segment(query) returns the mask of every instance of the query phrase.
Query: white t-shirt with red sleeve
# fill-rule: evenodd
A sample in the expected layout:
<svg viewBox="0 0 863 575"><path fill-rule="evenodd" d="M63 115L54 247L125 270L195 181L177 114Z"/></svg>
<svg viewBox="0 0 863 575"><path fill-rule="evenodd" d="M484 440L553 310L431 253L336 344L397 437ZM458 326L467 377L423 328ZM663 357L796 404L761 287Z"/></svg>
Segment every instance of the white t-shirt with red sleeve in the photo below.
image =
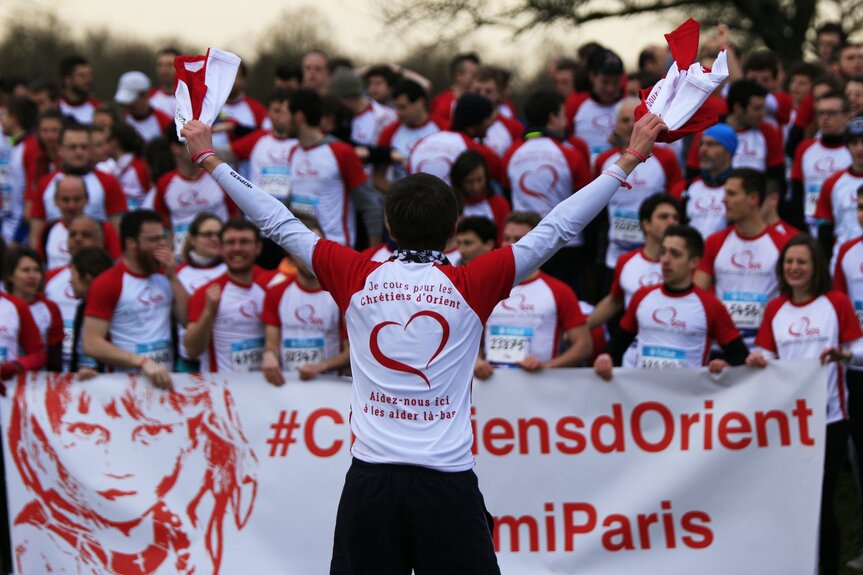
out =
<svg viewBox="0 0 863 575"><path fill-rule="evenodd" d="M47 346L61 345L64 339L63 319L58 304L46 298L44 294L39 294L36 300L29 305L31 313L39 331L40 336Z"/></svg>
<svg viewBox="0 0 863 575"><path fill-rule="evenodd" d="M682 201L685 200L685 214L689 225L697 229L701 234L705 238L726 228L728 224L726 217L726 209L723 202L724 194L724 188L723 184L715 185L710 185L699 177L693 180L685 190L680 184L670 193Z"/></svg>
<svg viewBox="0 0 863 575"><path fill-rule="evenodd" d="M113 176L98 170L92 170L82 177L88 193L88 203L85 209L85 214L98 220L103 221L114 215L119 215L127 211L127 202L121 186L117 179ZM46 175L40 180L38 190L32 199L31 218L50 220L60 219L61 213L56 206L54 199L57 183L66 175L59 170Z"/></svg>
<svg viewBox="0 0 863 575"><path fill-rule="evenodd" d="M42 249L47 269L49 270L64 266L70 263L72 257L68 250L68 229L62 220L61 220L48 223L47 231ZM105 248L113 260L121 256L121 249L119 237L115 228L111 223L102 221L101 228Z"/></svg>
<svg viewBox="0 0 863 575"><path fill-rule="evenodd" d="M689 368L700 367L706 364L713 340L723 346L738 338L740 334L725 308L714 295L694 285L686 291L672 293L661 284L642 288L635 293L620 323L621 329L638 335L636 367L650 369Z"/></svg>
<svg viewBox="0 0 863 575"><path fill-rule="evenodd" d="M132 273L122 260L94 279L88 293L85 315L109 321L108 340L120 349L146 357L169 370L173 369L173 350L171 332L173 292L168 278L160 273L144 276ZM134 371L134 369L125 369L114 368L114 371Z"/></svg>
<svg viewBox="0 0 863 575"><path fill-rule="evenodd" d="M172 119L176 113L176 101L173 92L164 92L161 88L155 87L151 89L148 99L151 106L161 111Z"/></svg>
<svg viewBox="0 0 863 575"><path fill-rule="evenodd" d="M125 121L134 128L145 142L149 142L163 135L168 126L174 125L174 114L169 115L156 108L151 108L148 114L142 118L136 118L128 112L125 116Z"/></svg>
<svg viewBox="0 0 863 575"><path fill-rule="evenodd" d="M581 310L577 296L569 286L540 271L535 277L524 281L512 288L510 296L496 305L485 326L484 351L486 360L494 364L512 366L522 361L528 356L532 356L543 362L547 362L558 355L558 348L564 334L569 330L583 324L587 321Z"/></svg>
<svg viewBox="0 0 863 575"><path fill-rule="evenodd" d="M91 97L89 97L79 104L71 104L65 98L60 98L59 103L59 107L62 114L74 118L77 123L84 125L92 124L95 110L101 105L99 101Z"/></svg>
<svg viewBox="0 0 863 575"><path fill-rule="evenodd" d="M71 271L69 265L47 271L44 292L46 297L57 304L61 313L63 330L63 343L62 352L64 369L68 369L71 361L74 325L74 321L79 301L75 296L71 283Z"/></svg>
<svg viewBox="0 0 863 575"><path fill-rule="evenodd" d="M800 144L796 150L791 173L791 179L802 183L804 192L804 213L807 223L814 224L816 218L815 214L821 188L827 178L837 172L848 168L851 164L851 155L846 146L841 143L834 146L826 146L820 138L813 138Z"/></svg>
<svg viewBox="0 0 863 575"><path fill-rule="evenodd" d="M356 143L366 145L375 145L378 141L384 129L398 119L395 110L379 103L369 98L367 107L361 112L352 118L352 128L351 137Z"/></svg>
<svg viewBox="0 0 863 575"><path fill-rule="evenodd" d="M663 279L660 260L652 260L644 253L643 248L638 248L622 255L617 261L613 280L610 290L611 295L616 299L624 301L624 308L628 307L632 297L637 290L662 283Z"/></svg>
<svg viewBox="0 0 863 575"><path fill-rule="evenodd" d="M453 472L468 470L474 466L470 410L471 384L483 326L497 303L508 295L515 279L515 260L511 246L485 253L464 267L442 266L430 263L374 262L354 251L325 239L316 243L312 257L313 269L323 288L330 292L345 316L351 348L351 362L353 378L350 423L356 439L351 450L354 457L370 463L402 463Z"/></svg>
<svg viewBox="0 0 863 575"><path fill-rule="evenodd" d="M280 328L280 357L283 371L296 371L301 366L308 363L317 363L336 356L340 351L344 331L341 312L330 294L320 289L309 289L302 286L294 277L271 288L267 293L264 302L262 318L264 324Z"/></svg>
<svg viewBox="0 0 863 575"><path fill-rule="evenodd" d="M523 136L524 128L521 123L514 119L498 116L488 129L485 135L480 142L489 148L502 158L509 148Z"/></svg>
<svg viewBox="0 0 863 575"><path fill-rule="evenodd" d="M778 278L776 274L776 265L782 248L789 239L774 227L768 227L757 236L748 238L738 234L734 226L729 227L708 237L705 243L705 253L698 268L713 277L715 293L728 310L735 324L749 345L762 322L767 302L778 295Z"/></svg>
<svg viewBox="0 0 863 575"><path fill-rule="evenodd" d="M433 120L429 119L426 123L415 127L410 127L398 121L392 123L385 127L380 136L378 141L378 145L384 147L391 147L397 151L405 158L409 158L411 152L418 141L427 136L440 131L440 128ZM407 176L407 172L404 164L395 164L392 166L393 172L393 181Z"/></svg>
<svg viewBox="0 0 863 575"><path fill-rule="evenodd" d="M628 177L627 182L632 188L621 186L614 195L608 205L608 214L609 222L608 237L609 243L605 260L605 267L614 268L619 255L645 244L639 216L639 209L643 201L650 196L657 193L668 193L682 178L680 167L674 152L667 147L655 147L651 156L644 162L635 167ZM621 151L618 146L599 155L596 159L595 177L621 157Z"/></svg>
<svg viewBox="0 0 863 575"><path fill-rule="evenodd" d="M0 291L0 365L17 360L22 353L26 355L34 352L43 344L39 329L26 302L16 297Z"/></svg>
<svg viewBox="0 0 863 575"><path fill-rule="evenodd" d="M142 207L145 199L152 186L150 171L146 161L129 153L121 155L116 162L118 171L116 176L126 197L127 205L130 212Z"/></svg>
<svg viewBox="0 0 863 575"><path fill-rule="evenodd" d="M824 181L817 202L814 218L833 223L834 227L833 233L837 244L841 244L858 236L863 232L857 219L857 189L863 185L863 174L858 174L849 167L833 174Z"/></svg>
<svg viewBox="0 0 863 575"><path fill-rule="evenodd" d="M596 158L599 154L610 148L609 137L613 131L616 123L615 110L617 102L609 104L601 104L592 99L588 92L573 92L569 97L565 105L566 115L571 133L581 138L588 144L592 160Z"/></svg>
<svg viewBox="0 0 863 575"><path fill-rule="evenodd" d="M220 262L214 265L205 267L201 266L195 266L188 263L184 263L177 267L176 274L178 280L186 291L190 296L203 286L225 273L227 267L225 263ZM184 326L177 325L178 353L181 358L188 359L189 357L184 345L183 341L186 330Z"/></svg>
<svg viewBox="0 0 863 575"><path fill-rule="evenodd" d="M863 337L863 333L848 297L838 291L832 290L804 303L795 303L786 295L770 300L766 310L764 320L755 342L757 346L783 359L819 358L824 348L849 344ZM831 362L827 367L829 371L828 388L827 424L848 418L844 366Z"/></svg>
<svg viewBox="0 0 863 575"><path fill-rule="evenodd" d="M423 138L416 143L411 151L407 167L407 174L424 173L434 175L450 185L450 168L460 154L470 149L475 150L482 154L488 165L490 179L500 180L502 171L500 158L489 148L475 142L463 133L445 130L433 133Z"/></svg>
<svg viewBox="0 0 863 575"><path fill-rule="evenodd" d="M202 212L211 212L224 222L228 220L230 214L236 211L236 207L211 175L202 169L195 179L187 179L179 171L175 170L165 174L157 180L153 208L156 212L164 216L171 224L175 254L180 255L189 231L189 227L196 216Z"/></svg>
<svg viewBox="0 0 863 575"><path fill-rule="evenodd" d="M265 331L261 316L266 291L264 282L258 283L262 278L257 275L249 285L243 285L233 280L225 273L197 290L191 297L188 304L188 323L199 321L206 304L206 291L213 284L219 285L222 290L220 303L213 322L208 347L200 357L201 371L224 373L257 371L261 370Z"/></svg>
<svg viewBox="0 0 863 575"><path fill-rule="evenodd" d="M231 121L250 130L258 129L263 127L267 119L267 110L265 106L256 100L248 96L245 96L233 102L226 102L219 113L217 122ZM224 148L229 146L229 137L227 132L220 132L213 135L213 142L215 147L220 148Z"/></svg>
<svg viewBox="0 0 863 575"><path fill-rule="evenodd" d="M355 208L349 192L367 181L367 176L360 161L352 147L342 142L331 141L308 148L299 145L294 147L290 155L291 181L291 189L289 207L293 214L313 214L320 224L325 237L344 245L353 245L356 241Z"/></svg>
<svg viewBox="0 0 863 575"><path fill-rule="evenodd" d="M834 288L848 296L851 301L861 325L863 325L863 236L859 236L844 243L839 249L834 272Z"/></svg>
<svg viewBox="0 0 863 575"><path fill-rule="evenodd" d="M231 145L233 153L238 160L249 160L249 180L284 203L287 201L291 188L291 170L289 159L293 149L298 145L298 140L293 138L279 138L270 131L258 130L234 141Z"/></svg>
<svg viewBox="0 0 863 575"><path fill-rule="evenodd" d="M782 133L777 127L763 121L759 127L741 131L737 131L738 145L732 160L732 168L751 168L764 172L771 168L784 166L785 162ZM698 151L701 133L697 133L693 139L687 159L687 167L694 169L699 169Z"/></svg>

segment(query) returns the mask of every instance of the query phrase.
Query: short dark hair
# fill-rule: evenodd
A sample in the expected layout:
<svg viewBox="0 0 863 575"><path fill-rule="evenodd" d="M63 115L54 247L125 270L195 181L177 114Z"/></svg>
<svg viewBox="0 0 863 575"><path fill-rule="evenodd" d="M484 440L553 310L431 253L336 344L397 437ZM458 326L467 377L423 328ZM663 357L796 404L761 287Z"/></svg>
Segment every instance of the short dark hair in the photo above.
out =
<svg viewBox="0 0 863 575"><path fill-rule="evenodd" d="M82 277L88 276L94 278L114 265L114 263L107 251L99 247L87 247L79 250L71 259L71 265L78 273Z"/></svg>
<svg viewBox="0 0 863 575"><path fill-rule="evenodd" d="M80 124L76 122L69 123L65 123L61 131L59 140L62 144L66 134L70 132L83 132L90 135L90 127L86 125Z"/></svg>
<svg viewBox="0 0 863 575"><path fill-rule="evenodd" d="M44 78L39 78L34 80L29 84L28 88L31 94L44 91L48 92L49 98L53 101L59 100L60 96L60 89L56 82L50 79Z"/></svg>
<svg viewBox="0 0 863 575"><path fill-rule="evenodd" d="M531 127L545 127L548 122L550 116L557 114L564 103L563 97L555 91L542 89L532 92L529 96L524 107L524 114L528 124Z"/></svg>
<svg viewBox="0 0 863 575"><path fill-rule="evenodd" d="M742 79L732 83L729 89L727 100L727 107L729 112L733 112L735 104L739 104L744 110L749 104L750 100L754 97L767 97L767 90L753 80Z"/></svg>
<svg viewBox="0 0 863 575"><path fill-rule="evenodd" d="M789 69L788 76L789 79L794 76L800 75L808 77L812 81L813 81L824 73L823 67L815 63L802 61L798 61L793 63Z"/></svg>
<svg viewBox="0 0 863 575"><path fill-rule="evenodd" d="M175 57L181 55L181 51L177 47L173 46L169 46L161 49L157 51L156 56L161 56L170 54Z"/></svg>
<svg viewBox="0 0 863 575"><path fill-rule="evenodd" d="M474 52L468 52L466 53L461 53L452 58L449 69L451 78L454 78L461 70L465 62L471 62L477 65L480 65L480 57Z"/></svg>
<svg viewBox="0 0 863 575"><path fill-rule="evenodd" d="M668 194L662 193L655 193L643 200L639 207L639 220L643 222L651 220L654 213L659 206L664 205L669 205L675 208L679 216L681 212L681 206L679 201L674 197Z"/></svg>
<svg viewBox="0 0 863 575"><path fill-rule="evenodd" d="M778 76L780 67L780 60L774 51L767 49L761 49L751 53L744 63L744 74L750 71L762 71L767 70L771 72L774 77Z"/></svg>
<svg viewBox="0 0 863 575"><path fill-rule="evenodd" d="M538 212L534 211L525 210L523 211L513 211L508 214L505 219L505 223L510 223L526 225L532 229L538 226L542 219L542 217Z"/></svg>
<svg viewBox="0 0 863 575"><path fill-rule="evenodd" d="M829 21L824 23L816 29L816 38L823 34L835 34L839 35L842 43L846 42L847 36L840 23L836 22Z"/></svg>
<svg viewBox="0 0 863 575"><path fill-rule="evenodd" d="M763 204L767 194L767 176L762 172L752 168L735 168L730 171L727 179L736 178L740 179L742 187L747 194L757 193L759 198L759 206Z"/></svg>
<svg viewBox="0 0 863 575"><path fill-rule="evenodd" d="M503 90L506 86L505 75L505 71L496 67L488 65L483 65L478 68L474 76L474 81L486 82L493 81L497 87L499 89Z"/></svg>
<svg viewBox="0 0 863 575"><path fill-rule="evenodd" d="M312 127L318 127L321 120L323 109L323 102L321 96L314 90L302 88L290 92L289 105L291 114L302 112L308 125Z"/></svg>
<svg viewBox="0 0 863 575"><path fill-rule="evenodd" d="M455 195L449 186L439 178L425 173L416 173L395 182L385 197L385 213L391 232L401 249L428 249L443 250L454 229L458 216L458 207Z"/></svg>
<svg viewBox="0 0 863 575"><path fill-rule="evenodd" d="M392 93L393 100L402 95L406 96L409 102L414 103L421 99L428 105L428 95L425 89L418 83L410 79L402 78L393 86Z"/></svg>
<svg viewBox="0 0 863 575"><path fill-rule="evenodd" d="M273 103L276 102L290 102L290 92L287 90L281 89L277 89L271 92L266 101L267 108Z"/></svg>
<svg viewBox="0 0 863 575"><path fill-rule="evenodd" d="M281 80L295 80L300 81L302 78L302 72L300 68L295 66L291 66L287 64L281 64L275 67L274 77Z"/></svg>
<svg viewBox="0 0 863 575"><path fill-rule="evenodd" d="M123 215L120 225L120 236L121 244L124 250L126 246L126 240L131 239L137 242L143 225L147 223L157 223L164 226L164 220L162 216L153 210L141 209L129 212Z"/></svg>
<svg viewBox="0 0 863 575"><path fill-rule="evenodd" d="M832 283L826 258L818 242L808 234L802 233L791 238L783 247L776 264L776 274L778 278L779 290L781 294L790 296L793 292L783 275L784 259L788 250L795 246L804 246L808 248L813 261L813 274L810 288L817 295L822 295L831 289Z"/></svg>
<svg viewBox="0 0 863 575"><path fill-rule="evenodd" d="M68 123L66 117L59 110L55 109L50 109L43 112L39 113L36 123L37 128L43 120L57 120L64 125Z"/></svg>
<svg viewBox="0 0 863 575"><path fill-rule="evenodd" d="M35 102L27 97L17 96L13 96L8 99L6 107L7 114L14 118L21 128L25 131L29 132L35 127L38 114L38 108Z"/></svg>
<svg viewBox="0 0 863 575"><path fill-rule="evenodd" d="M122 151L127 153L131 153L135 156L139 156L143 153L144 145L144 140L134 127L123 121L119 121L112 124L109 135L112 140L115 140Z"/></svg>
<svg viewBox="0 0 863 575"><path fill-rule="evenodd" d="M3 262L3 283L7 293L12 293L12 288L11 277L22 259L29 258L35 261L41 269L42 263L42 259L39 253L34 249L28 246L18 246L9 250L5 255Z"/></svg>
<svg viewBox="0 0 863 575"><path fill-rule="evenodd" d="M384 79L388 85L392 87L400 78L400 75L391 68L383 63L379 65L374 65L367 70L363 76L363 79L367 82L373 77L380 77Z"/></svg>
<svg viewBox="0 0 863 575"><path fill-rule="evenodd" d="M458 223L456 231L457 234L472 232L476 234L482 243L486 243L491 242L496 245L498 234L498 229L496 223L484 216L470 216L461 219Z"/></svg>
<svg viewBox="0 0 863 575"><path fill-rule="evenodd" d="M220 239L223 238L226 233L231 230L240 231L248 231L254 234L258 241L260 241L260 229L252 222L244 218L234 218L226 222L222 228L220 234Z"/></svg>
<svg viewBox="0 0 863 575"><path fill-rule="evenodd" d="M842 103L842 111L848 113L851 109L850 103L844 94L840 92L832 91L821 96L818 100L818 102L828 99L839 99Z"/></svg>
<svg viewBox="0 0 863 575"><path fill-rule="evenodd" d="M203 223L207 221L214 220L220 224L220 234L223 222L217 215L211 212L199 212L189 225L188 231L188 235L181 250L182 261L189 261L189 253L191 250L191 245L189 238L198 234Z"/></svg>
<svg viewBox="0 0 863 575"><path fill-rule="evenodd" d="M83 65L89 65L89 61L81 55L74 54L72 55L68 55L61 59L59 69L61 78L65 78L73 74L76 67Z"/></svg>
<svg viewBox="0 0 863 575"><path fill-rule="evenodd" d="M704 239L698 230L691 226L683 224L676 224L667 229L663 237L679 237L683 239L690 257L690 259L702 257L704 252Z"/></svg>

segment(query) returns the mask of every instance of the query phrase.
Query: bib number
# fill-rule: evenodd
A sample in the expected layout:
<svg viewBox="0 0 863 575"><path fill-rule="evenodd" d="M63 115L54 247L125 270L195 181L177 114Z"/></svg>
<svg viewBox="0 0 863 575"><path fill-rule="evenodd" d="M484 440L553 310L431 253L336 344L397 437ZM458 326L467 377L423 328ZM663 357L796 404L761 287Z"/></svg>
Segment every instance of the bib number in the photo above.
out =
<svg viewBox="0 0 863 575"><path fill-rule="evenodd" d="M261 172L259 186L265 191L280 200L284 202L290 194L291 174L289 166L263 166Z"/></svg>
<svg viewBox="0 0 863 575"><path fill-rule="evenodd" d="M154 362L164 367L170 371L173 366L173 355L170 341L166 340L136 345L136 354L141 355Z"/></svg>
<svg viewBox="0 0 863 575"><path fill-rule="evenodd" d="M231 362L234 372L261 371L264 342L264 338L256 338L232 343L231 346Z"/></svg>
<svg viewBox="0 0 863 575"><path fill-rule="evenodd" d="M74 324L73 320L64 320L63 325L63 331L62 354L65 365L68 365L71 360L74 328Z"/></svg>
<svg viewBox="0 0 863 575"><path fill-rule="evenodd" d="M855 312L859 323L863 326L863 301L855 300L854 305Z"/></svg>
<svg viewBox="0 0 863 575"><path fill-rule="evenodd" d="M753 330L758 329L762 321L767 301L767 295L750 292L724 292L722 298L722 302L728 311L735 325L740 329L748 329Z"/></svg>
<svg viewBox="0 0 863 575"><path fill-rule="evenodd" d="M290 211L295 214L304 214L314 216L318 207L319 203L318 199L314 196L296 195L297 194L291 196L290 201Z"/></svg>
<svg viewBox="0 0 863 575"><path fill-rule="evenodd" d="M304 339L283 339L282 356L283 369L286 371L297 371L301 365L321 362L324 358L324 338L308 338Z"/></svg>
<svg viewBox="0 0 863 575"><path fill-rule="evenodd" d="M524 360L530 352L530 347L534 329L530 328L511 326L491 326L490 331L490 336L488 344L486 358L489 362L499 364L515 364Z"/></svg>
<svg viewBox="0 0 863 575"><path fill-rule="evenodd" d="M178 224L174 226L173 241L174 253L178 255L182 253L182 249L189 234L189 224Z"/></svg>
<svg viewBox="0 0 863 575"><path fill-rule="evenodd" d="M684 351L678 349L654 346L644 346L641 351L639 366L643 369L681 369L686 367L686 355Z"/></svg>
<svg viewBox="0 0 863 575"><path fill-rule="evenodd" d="M633 244L642 244L644 240L637 212L618 209L612 211L612 238L616 243Z"/></svg>
<svg viewBox="0 0 863 575"><path fill-rule="evenodd" d="M805 197L805 216L808 218L814 218L821 186L814 184L809 184L806 186Z"/></svg>

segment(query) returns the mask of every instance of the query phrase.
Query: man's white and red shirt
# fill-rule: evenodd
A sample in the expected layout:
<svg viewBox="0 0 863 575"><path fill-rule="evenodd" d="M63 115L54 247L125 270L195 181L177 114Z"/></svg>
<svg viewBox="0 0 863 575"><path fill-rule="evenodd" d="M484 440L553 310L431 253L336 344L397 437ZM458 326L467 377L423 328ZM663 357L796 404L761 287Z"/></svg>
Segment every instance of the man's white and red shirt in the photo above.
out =
<svg viewBox="0 0 863 575"><path fill-rule="evenodd" d="M248 96L244 96L233 102L226 102L222 108L215 123L224 122L232 122L248 130L255 130L263 128L267 120L267 110L265 106L256 100ZM234 139L225 132L220 132L213 135L213 139L214 145L218 148L224 148L229 146L229 139Z"/></svg>
<svg viewBox="0 0 863 575"><path fill-rule="evenodd" d="M685 214L688 224L698 230L701 234L705 238L726 228L728 224L726 217L726 209L723 202L724 194L724 184L711 185L699 177L691 182L687 188L683 181L671 191L672 195L685 204Z"/></svg>
<svg viewBox="0 0 863 575"><path fill-rule="evenodd" d="M407 174L426 173L436 176L450 185L450 168L460 154L468 150L475 150L482 154L488 165L488 174L491 179L501 181L502 164L496 153L486 146L477 143L464 133L444 130L430 134L418 141L414 146L410 154L407 166Z"/></svg>
<svg viewBox="0 0 863 575"><path fill-rule="evenodd" d="M481 143L489 148L502 158L512 145L523 137L524 127L521 123L514 119L498 115L488 129L485 136L482 139Z"/></svg>
<svg viewBox="0 0 863 575"><path fill-rule="evenodd" d="M59 99L59 107L62 114L72 117L78 123L84 125L92 124L94 113L101 104L99 100L89 97L79 104L71 104L64 98Z"/></svg>
<svg viewBox="0 0 863 575"><path fill-rule="evenodd" d="M767 306L764 319L755 341L758 347L781 359L808 358L817 359L825 348L850 344L863 336L860 325L851 303L847 296L834 289L803 303L794 303L788 295L783 295L770 301ZM827 424L847 419L848 415L844 367L834 362L829 364L827 418Z"/></svg>
<svg viewBox="0 0 863 575"><path fill-rule="evenodd" d="M259 130L235 140L231 145L234 156L241 161L249 160L249 180L284 203L288 200L291 190L291 167L289 159L294 148L299 145L298 140L293 138L280 138L268 130Z"/></svg>
<svg viewBox="0 0 863 575"><path fill-rule="evenodd" d="M49 271L46 274L44 293L46 297L57 304L61 313L63 330L63 342L62 353L64 369L68 369L71 362L74 324L77 308L80 300L76 298L71 283L71 268L66 265Z"/></svg>
<svg viewBox="0 0 863 575"><path fill-rule="evenodd" d="M564 333L588 321L581 310L577 296L568 285L540 271L537 275L512 288L510 296L496 305L485 326L484 351L486 360L497 365L514 365L531 355L544 363L557 356Z"/></svg>
<svg viewBox="0 0 863 575"><path fill-rule="evenodd" d="M113 216L124 214L127 210L127 204L125 195L119 182L114 176L94 169L82 176L88 195L88 203L85 209L85 214L98 220L103 221ZM39 182L38 189L31 198L31 217L44 220L53 220L60 219L61 214L54 201L57 183L67 175L58 170L44 176Z"/></svg>
<svg viewBox="0 0 863 575"><path fill-rule="evenodd" d="M64 339L64 328L63 319L58 304L46 297L45 294L38 294L37 298L33 303L29 304L30 311L37 326L39 335L46 346L53 346L62 344Z"/></svg>
<svg viewBox="0 0 863 575"><path fill-rule="evenodd" d="M109 322L108 340L120 349L146 357L169 370L173 369L172 320L173 293L168 278L162 274L140 275L129 270L122 260L95 278L90 286L85 311L86 316L95 317ZM131 369L114 368L114 371L135 371Z"/></svg>
<svg viewBox="0 0 863 575"><path fill-rule="evenodd" d="M617 261L613 281L609 292L616 300L623 300L626 309L632 297L637 290L662 283L663 279L660 261L651 259L644 253L643 248L637 248L620 256Z"/></svg>
<svg viewBox="0 0 863 575"><path fill-rule="evenodd" d="M391 147L397 151L405 158L409 158L411 152L418 141L425 137L437 132L441 129L431 118L422 125L413 127L408 126L398 121L393 122L384 128L380 135L377 145L383 147ZM407 175L406 167L402 164L393 164L393 175L394 179L399 179Z"/></svg>
<svg viewBox="0 0 863 575"><path fill-rule="evenodd" d="M166 92L159 87L155 87L150 90L148 98L150 105L154 108L162 112L169 117L173 118L176 113L176 100L173 92Z"/></svg>
<svg viewBox="0 0 863 575"><path fill-rule="evenodd" d="M264 324L280 328L279 353L283 371L296 371L301 366L308 363L317 363L336 356L340 352L342 339L347 337L341 312L330 294L320 288L312 289L305 287L294 277L269 289L264 300L262 319Z"/></svg>
<svg viewBox="0 0 863 575"><path fill-rule="evenodd" d="M37 351L44 344L39 329L26 302L15 296L0 291L0 365L17 360L23 355L28 355Z"/></svg>
<svg viewBox="0 0 863 575"><path fill-rule="evenodd" d="M841 244L858 236L863 232L857 219L857 189L863 185L863 174L857 173L850 167L833 174L824 181L818 199L815 212L815 219L833 223L833 234L837 244Z"/></svg>
<svg viewBox="0 0 863 575"><path fill-rule="evenodd" d="M213 285L218 285L222 288L221 299L212 326L208 347L200 357L202 371L223 373L257 371L261 370L263 351L265 339L265 328L261 317L266 289L266 285L272 275L255 273L251 284L241 284L230 278L227 272L198 289L189 299L188 310L188 322L199 321L206 305L206 290Z"/></svg>
<svg viewBox="0 0 863 575"><path fill-rule="evenodd" d="M627 183L632 187L621 186L614 195L608 205L608 214L609 222L608 237L609 243L605 260L606 267L613 268L620 255L645 244L639 214L639 209L643 201L650 196L657 193L669 193L683 178L677 158L672 149L665 147L655 147L652 155L634 169L627 178ZM596 158L594 176L597 176L621 157L621 147L614 147L602 153Z"/></svg>
<svg viewBox="0 0 863 575"><path fill-rule="evenodd" d="M663 284L641 288L635 293L620 323L621 329L638 336L636 367L648 369L691 368L705 366L713 341L724 346L741 336L726 309L714 295L694 285L690 289L678 292L668 290Z"/></svg>
<svg viewBox="0 0 863 575"><path fill-rule="evenodd" d="M176 274L178 280L189 295L193 294L202 287L226 272L227 268L226 264L219 260L215 264L208 266L199 266L186 262L177 267ZM181 325L177 325L178 355L184 359L189 359L189 355L186 350L183 341L186 329Z"/></svg>
<svg viewBox="0 0 863 575"><path fill-rule="evenodd" d="M767 302L778 295L778 278L776 274L776 266L781 250L789 238L774 227L767 226L764 231L753 237L742 237L733 226L709 236L705 243L705 253L698 268L713 278L714 292L729 312L735 324L749 345L763 320Z"/></svg>
<svg viewBox="0 0 863 575"><path fill-rule="evenodd" d="M370 98L369 97L367 107L352 118L352 124L351 139L358 144L367 145L376 145L385 128L398 119L395 110L381 104Z"/></svg>
<svg viewBox="0 0 863 575"><path fill-rule="evenodd" d="M68 248L68 229L63 221L50 222L45 230L42 248L46 269L50 270L70 264L71 258ZM105 249L113 260L121 256L121 247L119 237L116 230L112 224L102 221L101 228Z"/></svg>
<svg viewBox="0 0 863 575"><path fill-rule="evenodd" d="M602 104L593 99L588 92L573 92L566 101L565 106L566 117L569 123L569 132L583 139L589 145L591 160L610 147L609 138L615 127L616 122L615 111L618 102Z"/></svg>
<svg viewBox="0 0 863 575"><path fill-rule="evenodd" d="M814 224L816 220L816 210L821 189L825 181L838 171L847 169L851 164L851 155L846 146L840 142L835 145L827 146L819 137L804 141L797 148L792 167L791 175L792 181L802 182L804 193L804 213L807 223Z"/></svg>
<svg viewBox="0 0 863 575"><path fill-rule="evenodd" d="M175 123L173 115L169 115L156 108L151 108L143 118L136 118L130 113L125 114L125 121L134 128L145 142L149 142L163 135L166 129Z"/></svg>
<svg viewBox="0 0 863 575"><path fill-rule="evenodd" d="M503 196L495 194L487 194L483 197L479 198L471 198L465 197L462 215L465 217L484 217L494 222L497 226L498 233L497 244L500 245L502 241L503 231L506 221L506 217L511 211L509 203Z"/></svg>
<svg viewBox="0 0 863 575"><path fill-rule="evenodd" d="M777 127L763 121L759 127L745 130L737 130L738 145L732 160L732 168L752 168L762 172L785 165L785 159L783 146L782 133ZM700 164L698 154L699 143L702 133L697 133L693 139L687 159L687 167L698 171Z"/></svg>
<svg viewBox="0 0 863 575"><path fill-rule="evenodd" d="M152 185L150 170L145 160L130 153L125 153L116 160L116 172L115 176L119 182L125 195L129 211L133 211L143 207L146 196L151 191Z"/></svg>

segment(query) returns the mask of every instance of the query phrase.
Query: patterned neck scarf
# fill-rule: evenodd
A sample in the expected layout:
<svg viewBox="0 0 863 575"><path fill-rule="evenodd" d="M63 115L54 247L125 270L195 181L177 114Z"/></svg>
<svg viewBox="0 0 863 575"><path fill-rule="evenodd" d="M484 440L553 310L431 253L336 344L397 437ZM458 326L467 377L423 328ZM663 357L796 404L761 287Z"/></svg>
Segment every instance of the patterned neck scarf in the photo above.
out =
<svg viewBox="0 0 863 575"><path fill-rule="evenodd" d="M409 263L436 263L440 265L451 265L444 253L434 250L402 250L400 249L393 252L388 261L401 261Z"/></svg>

